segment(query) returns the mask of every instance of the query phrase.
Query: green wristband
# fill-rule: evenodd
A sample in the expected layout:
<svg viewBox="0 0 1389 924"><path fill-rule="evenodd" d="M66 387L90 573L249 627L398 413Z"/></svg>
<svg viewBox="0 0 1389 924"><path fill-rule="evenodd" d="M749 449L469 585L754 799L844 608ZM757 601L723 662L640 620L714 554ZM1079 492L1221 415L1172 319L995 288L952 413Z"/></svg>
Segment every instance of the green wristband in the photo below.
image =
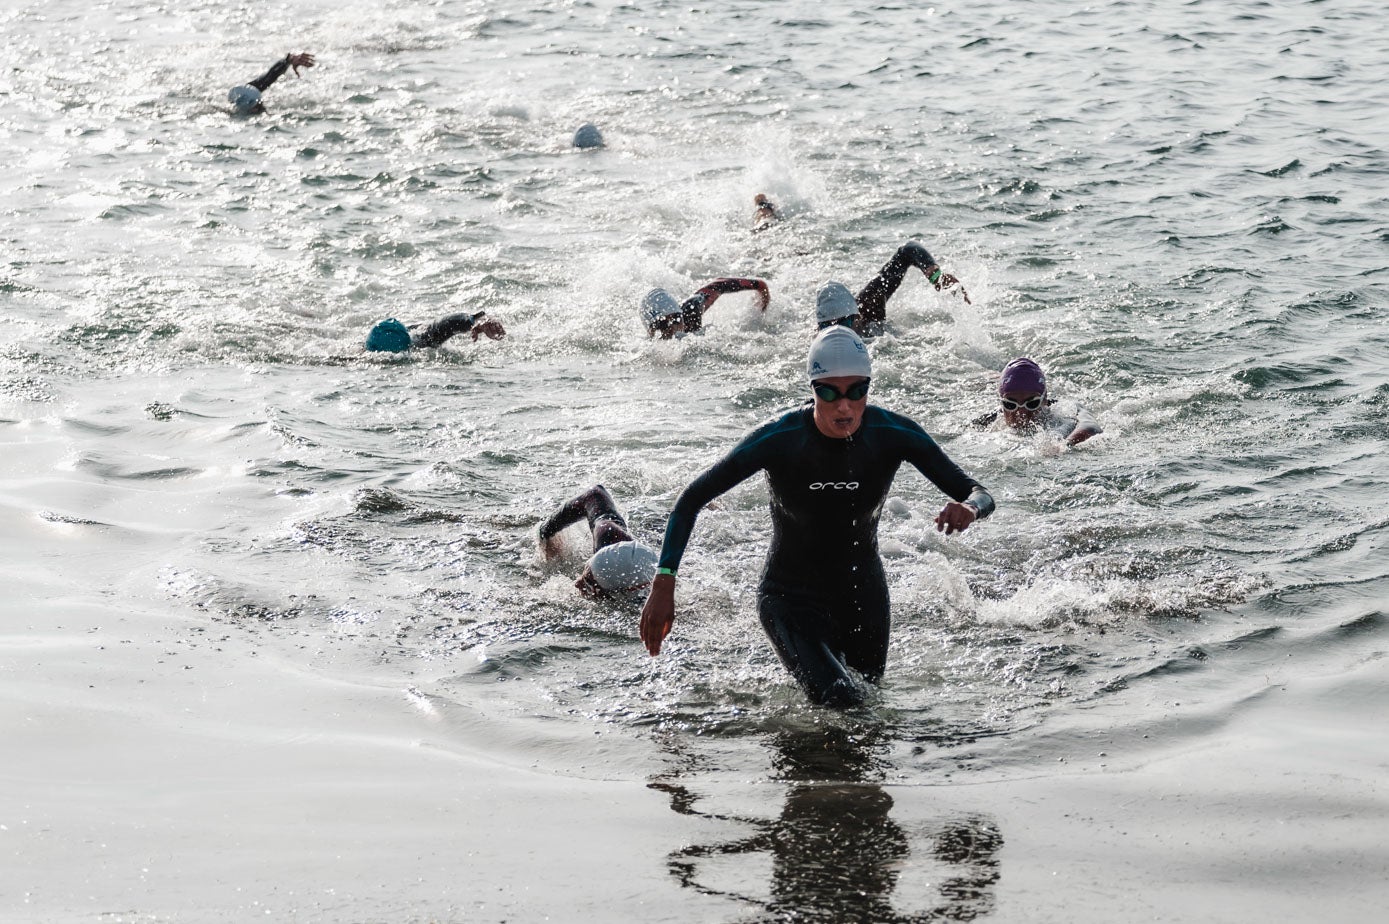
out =
<svg viewBox="0 0 1389 924"><path fill-rule="evenodd" d="M937 266L932 273L928 274L928 280L933 284L938 283L941 277L941 271Z"/></svg>
<svg viewBox="0 0 1389 924"><path fill-rule="evenodd" d="M675 577L677 572L673 569L665 567L658 567L655 573L658 575L667 575Z"/></svg>

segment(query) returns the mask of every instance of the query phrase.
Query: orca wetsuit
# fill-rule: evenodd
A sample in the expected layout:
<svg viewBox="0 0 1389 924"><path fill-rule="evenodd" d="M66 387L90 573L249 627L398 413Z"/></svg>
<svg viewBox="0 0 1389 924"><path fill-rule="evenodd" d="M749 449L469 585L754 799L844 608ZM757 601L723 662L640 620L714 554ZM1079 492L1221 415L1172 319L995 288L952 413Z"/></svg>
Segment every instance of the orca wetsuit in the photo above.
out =
<svg viewBox="0 0 1389 924"><path fill-rule="evenodd" d="M767 472L773 533L759 589L759 616L781 660L814 702L841 707L861 703L866 694L845 669L850 667L871 682L879 682L885 668L890 624L888 589L877 547L877 530L882 508L899 465L908 461L952 499L974 505L981 519L992 512L995 503L986 490L956 466L918 424L904 416L869 404L857 432L845 439L824 436L815 425L812 406L796 409L757 428L683 491L669 519L658 566L676 571L701 508L760 470Z"/></svg>

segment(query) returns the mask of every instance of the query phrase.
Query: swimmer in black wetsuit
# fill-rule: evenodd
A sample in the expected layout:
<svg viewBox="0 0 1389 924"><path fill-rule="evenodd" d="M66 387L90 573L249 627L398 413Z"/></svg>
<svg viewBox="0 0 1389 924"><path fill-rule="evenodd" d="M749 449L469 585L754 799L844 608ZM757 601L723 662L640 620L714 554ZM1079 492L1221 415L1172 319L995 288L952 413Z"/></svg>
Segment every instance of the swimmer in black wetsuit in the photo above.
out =
<svg viewBox="0 0 1389 924"><path fill-rule="evenodd" d="M413 348L437 348L455 335L470 331L474 342L484 333L489 339L497 340L505 337L505 331L499 321L485 318L485 312L480 311L474 314L460 313L449 315L434 321L421 331L412 333L417 324L408 328L400 321L390 318L377 323L369 332L364 346L367 351L378 352L403 352Z"/></svg>
<svg viewBox="0 0 1389 924"><path fill-rule="evenodd" d="M575 585L584 596L594 598L616 596L646 588L650 583L657 557L655 551L635 541L608 490L601 483L568 501L539 527L538 540L542 554L548 561L562 554L563 546L559 535L565 528L586 518L592 535L594 553Z"/></svg>
<svg viewBox="0 0 1389 924"><path fill-rule="evenodd" d="M741 291L757 291L759 299L759 309L765 312L770 300L768 285L764 280L755 278L719 278L703 286L683 303L677 303L669 292L660 288L653 289L644 296L640 306L641 316L650 337L659 333L662 339L668 339L680 333L693 333L702 330L702 317L721 295Z"/></svg>
<svg viewBox="0 0 1389 924"><path fill-rule="evenodd" d="M314 56L308 53L291 53L278 61L264 74L243 85L232 88L228 94L228 99L238 114L247 115L264 113L265 109L262 100L262 94L284 74L286 70L292 67L296 77L299 77L299 67L312 68L316 63Z"/></svg>
<svg viewBox="0 0 1389 924"><path fill-rule="evenodd" d="M759 590L760 619L781 660L814 703L845 707L862 703L867 694L848 669L877 684L885 669L890 621L888 590L877 548L877 523L896 471L908 461L951 498L936 518L937 529L949 535L992 513L995 504L987 491L958 468L918 424L903 416L866 403L872 363L861 339L846 327L831 327L817 335L808 358L808 373L815 395L813 406L794 410L757 428L684 490L670 516L655 578L641 617L641 639L653 656L673 626L675 575L698 513L709 502L759 471L767 472L773 534Z"/></svg>
<svg viewBox="0 0 1389 924"><path fill-rule="evenodd" d="M983 428L993 425L1000 417L1008 428L1025 435L1045 430L1065 440L1067 445L1077 445L1104 431L1094 416L1082 406L1074 405L1074 415L1059 413L1054 409L1054 402L1047 394L1046 378L1040 366L1029 358L1020 357L1007 364L1000 375L998 386L1000 409L981 416L972 421L973 426Z"/></svg>
<svg viewBox="0 0 1389 924"><path fill-rule="evenodd" d="M818 329L837 324L849 327L864 336L879 334L886 321L886 304L903 282L909 268L914 266L921 270L938 292L958 284L967 305L971 303L966 291L956 276L942 271L926 249L919 243L913 241L902 245L871 281L854 297L842 283L832 281L824 284L817 293L816 317Z"/></svg>

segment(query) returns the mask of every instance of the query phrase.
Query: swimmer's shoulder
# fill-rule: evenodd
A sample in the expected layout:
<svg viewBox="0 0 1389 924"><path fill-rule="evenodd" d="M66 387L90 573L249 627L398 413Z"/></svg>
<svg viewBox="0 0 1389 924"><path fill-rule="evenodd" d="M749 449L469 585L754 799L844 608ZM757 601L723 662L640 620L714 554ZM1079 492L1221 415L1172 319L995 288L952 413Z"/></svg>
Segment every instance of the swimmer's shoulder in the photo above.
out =
<svg viewBox="0 0 1389 924"><path fill-rule="evenodd" d="M875 405L870 404L865 409L862 425L865 429L876 430L912 436L929 436L921 425L906 415Z"/></svg>

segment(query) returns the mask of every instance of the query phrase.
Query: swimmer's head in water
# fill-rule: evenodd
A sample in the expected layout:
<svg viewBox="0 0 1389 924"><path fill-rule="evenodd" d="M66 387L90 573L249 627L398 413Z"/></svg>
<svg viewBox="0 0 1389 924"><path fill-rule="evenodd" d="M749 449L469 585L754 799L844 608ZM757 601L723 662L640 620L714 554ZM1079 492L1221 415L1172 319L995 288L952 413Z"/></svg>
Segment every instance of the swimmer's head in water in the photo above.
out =
<svg viewBox="0 0 1389 924"><path fill-rule="evenodd" d="M247 85L233 87L228 94L228 99L239 114L253 114L261 109L261 92L255 88Z"/></svg>
<svg viewBox="0 0 1389 924"><path fill-rule="evenodd" d="M872 376L871 360L867 347L857 333L847 327L836 325L820 331L812 342L807 361L807 377L812 382L821 378L847 377L867 378Z"/></svg>
<svg viewBox="0 0 1389 924"><path fill-rule="evenodd" d="M394 318L390 318L377 323L370 331L365 342L365 349L369 351L390 352L401 352L411 349L411 335L403 323Z"/></svg>
<svg viewBox="0 0 1389 924"><path fill-rule="evenodd" d="M681 323L681 306L669 292L659 287L648 292L641 301L640 311L643 322L650 333L661 333L663 337L668 337L684 329Z"/></svg>
<svg viewBox="0 0 1389 924"><path fill-rule="evenodd" d="M602 589L611 593L640 589L651 584L659 555L651 548L633 541L626 541L605 546L590 558L588 566L594 580Z"/></svg>
<svg viewBox="0 0 1389 924"><path fill-rule="evenodd" d="M601 132L595 124L588 122L580 126L576 131L573 138L574 147L582 149L598 148L603 147L604 143Z"/></svg>
<svg viewBox="0 0 1389 924"><path fill-rule="evenodd" d="M858 307L855 298L845 285L836 281L830 281L823 284L816 293L816 318L818 327L822 327L856 317L858 313Z"/></svg>
<svg viewBox="0 0 1389 924"><path fill-rule="evenodd" d="M1009 427L1022 431L1030 431L1042 423L1047 414L1046 383L1045 377L1039 366L1029 358L1018 358L1006 365L1000 377L998 388L1003 419Z"/></svg>

